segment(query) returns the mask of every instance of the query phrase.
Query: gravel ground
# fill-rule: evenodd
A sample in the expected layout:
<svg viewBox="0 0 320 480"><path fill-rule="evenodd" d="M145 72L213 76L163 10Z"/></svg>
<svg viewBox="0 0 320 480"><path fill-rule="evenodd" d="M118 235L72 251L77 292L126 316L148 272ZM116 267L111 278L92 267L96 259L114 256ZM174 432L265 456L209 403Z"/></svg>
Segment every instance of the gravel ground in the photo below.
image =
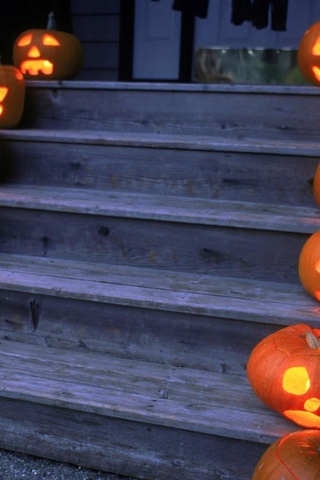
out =
<svg viewBox="0 0 320 480"><path fill-rule="evenodd" d="M39 458L28 455L5 451L0 449L0 480L57 480L136 480L132 478L109 474L104 472L97 471L44 459Z"/></svg>

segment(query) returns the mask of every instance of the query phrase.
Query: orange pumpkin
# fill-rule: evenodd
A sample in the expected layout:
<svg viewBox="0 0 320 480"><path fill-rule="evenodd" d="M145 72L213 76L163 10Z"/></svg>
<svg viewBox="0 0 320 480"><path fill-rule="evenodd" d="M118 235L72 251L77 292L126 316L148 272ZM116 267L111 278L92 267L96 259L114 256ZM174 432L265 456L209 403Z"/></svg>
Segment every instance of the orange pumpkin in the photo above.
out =
<svg viewBox="0 0 320 480"><path fill-rule="evenodd" d="M41 29L32 29L21 33L14 43L13 50L13 55L14 65L20 69L25 78L36 79L62 80L72 78L80 71L83 60L83 52L82 47L78 39L74 36L68 33L60 31Z"/></svg>
<svg viewBox="0 0 320 480"><path fill-rule="evenodd" d="M24 108L25 92L25 84L24 79L20 71L11 65L0 65L0 128L8 128L15 127L20 122Z"/></svg>
<svg viewBox="0 0 320 480"><path fill-rule="evenodd" d="M253 350L248 361L247 372L249 381L255 393L267 406L283 415L287 418L302 426L309 428L320 428L320 343L318 339L320 335L320 330L312 329L308 326L303 324L287 327L276 332L263 339Z"/></svg>
<svg viewBox="0 0 320 480"><path fill-rule="evenodd" d="M320 230L311 235L305 243L302 248L299 259L298 266L298 271L300 280L303 286L308 293L313 296L320 301Z"/></svg>
<svg viewBox="0 0 320 480"><path fill-rule="evenodd" d="M297 53L297 63L300 70L303 76L312 84L318 86L320 85L320 20L314 24L306 31L301 40Z"/></svg>
<svg viewBox="0 0 320 480"><path fill-rule="evenodd" d="M256 467L253 474L252 480L299 480L319 480L320 476L320 430L305 430L286 435L275 442L269 447L261 458Z"/></svg>
<svg viewBox="0 0 320 480"><path fill-rule="evenodd" d="M313 182L313 193L315 201L320 208L320 162L316 170L315 176Z"/></svg>

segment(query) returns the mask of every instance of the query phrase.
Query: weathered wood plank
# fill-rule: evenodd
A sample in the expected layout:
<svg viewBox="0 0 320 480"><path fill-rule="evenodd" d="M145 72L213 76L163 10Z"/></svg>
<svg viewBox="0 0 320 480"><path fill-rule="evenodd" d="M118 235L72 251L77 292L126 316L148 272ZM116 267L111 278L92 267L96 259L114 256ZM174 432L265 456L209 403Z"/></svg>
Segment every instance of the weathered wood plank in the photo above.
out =
<svg viewBox="0 0 320 480"><path fill-rule="evenodd" d="M36 130L0 131L2 182L63 187L78 187L119 191L220 199L228 201L246 201L264 203L282 203L297 206L314 206L312 191L312 181L320 158L320 144L312 143L262 141L227 139L198 136L138 134L107 132L76 132Z"/></svg>
<svg viewBox="0 0 320 480"><path fill-rule="evenodd" d="M28 453L101 470L129 475L146 480L182 480L221 480L221 475L226 480L248 480L252 474L256 464L266 449L266 445L180 430L174 430L164 427L112 418L97 416L93 414L68 410L62 408L2 398L0 396L0 414L2 433L0 440L0 447Z"/></svg>
<svg viewBox="0 0 320 480"><path fill-rule="evenodd" d="M256 138L310 140L317 138L317 127L319 114L318 101L315 90L293 88L271 89L261 88L254 90L234 86L215 88L204 86L196 88L181 88L157 85L149 88L149 84L140 84L134 87L124 84L116 86L97 83L95 88L91 83L69 83L69 87L65 88L66 83L51 84L51 89L46 85L39 86L39 83L28 85L23 125L34 128L58 128L85 129L165 133L178 133Z"/></svg>
<svg viewBox="0 0 320 480"><path fill-rule="evenodd" d="M4 129L0 130L0 140L15 141L57 143L63 143L111 146L126 146L183 150L211 151L251 153L314 157L320 158L320 144L315 139L300 141L296 139L285 140L264 138L260 140L249 136L245 138L216 136L174 134L142 132L122 132L102 130L98 131L92 130L71 130L31 129L26 128L12 130Z"/></svg>
<svg viewBox="0 0 320 480"><path fill-rule="evenodd" d="M1 255L0 278L2 289L73 299L168 311L242 320L278 324L307 321L317 326L318 318L318 303L306 294L302 287L276 283L251 281L240 278L225 278L217 276L196 275L165 271L158 271L105 264L99 268L94 265L44 258L10 257Z"/></svg>
<svg viewBox="0 0 320 480"><path fill-rule="evenodd" d="M55 406L109 417L113 417L185 430L246 440L267 443L297 427L277 414L264 407L244 380L233 375L221 375L210 372L199 372L192 369L170 367L144 362L136 362L88 353L73 352L37 347L9 342L1 342L0 347L2 367L0 372L2 397ZM237 397L237 404L233 401Z"/></svg>
<svg viewBox="0 0 320 480"><path fill-rule="evenodd" d="M1 290L0 301L0 338L34 345L111 354L125 358L176 366L246 376L246 365L250 352L260 340L281 327L279 318L269 319L269 323L259 323L258 329L256 321L236 320L204 315L168 311L152 308L142 308L124 305L65 298L57 296L39 294L36 289L32 292ZM301 318L288 318L287 323L308 320ZM312 323L310 317L307 322Z"/></svg>
<svg viewBox="0 0 320 480"><path fill-rule="evenodd" d="M303 245L308 238L308 234L255 229L255 221L249 226L247 221L246 228L192 223L192 218L188 217L191 223L129 218L108 216L99 214L99 204L97 204L97 214L84 214L44 210L31 210L23 208L1 207L2 228L0 232L0 247L2 252L8 254L21 254L80 260L84 261L120 264L131 266L213 274L225 277L239 277L280 282L299 283L297 268L298 259ZM306 221L302 217L301 224Z"/></svg>
<svg viewBox="0 0 320 480"><path fill-rule="evenodd" d="M35 210L107 216L113 217L132 218L156 221L185 223L251 229L301 233L311 234L320 228L319 209L315 204L313 208L273 204L226 201L207 199L159 195L141 195L134 193L113 192L82 189L59 188L51 189L47 187L35 186L3 186L0 190L0 207L24 208L30 210Z"/></svg>

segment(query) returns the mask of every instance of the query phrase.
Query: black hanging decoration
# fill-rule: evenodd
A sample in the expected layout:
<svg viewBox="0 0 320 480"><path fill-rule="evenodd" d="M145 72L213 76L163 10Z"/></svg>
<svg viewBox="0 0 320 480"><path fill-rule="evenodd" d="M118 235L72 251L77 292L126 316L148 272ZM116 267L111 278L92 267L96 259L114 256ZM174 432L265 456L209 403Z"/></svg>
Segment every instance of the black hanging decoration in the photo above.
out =
<svg viewBox="0 0 320 480"><path fill-rule="evenodd" d="M288 5L288 0L232 0L232 7L231 22L235 25L241 25L246 21L250 21L255 28L262 29L268 27L269 13L271 10L271 28L275 31L286 31L286 25Z"/></svg>
<svg viewBox="0 0 320 480"><path fill-rule="evenodd" d="M178 11L185 12L183 11L188 11L188 12L192 11L193 15L198 17L201 18L207 18L208 12L208 10L209 0L174 0L173 2L172 9Z"/></svg>

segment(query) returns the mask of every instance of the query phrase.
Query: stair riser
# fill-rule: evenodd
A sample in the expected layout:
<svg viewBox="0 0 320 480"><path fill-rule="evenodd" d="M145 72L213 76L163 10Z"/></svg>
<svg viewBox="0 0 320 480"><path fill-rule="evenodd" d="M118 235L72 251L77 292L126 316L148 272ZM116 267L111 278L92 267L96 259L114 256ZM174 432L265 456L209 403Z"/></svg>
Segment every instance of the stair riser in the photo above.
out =
<svg viewBox="0 0 320 480"><path fill-rule="evenodd" d="M144 88L121 89L104 86L98 89L83 87L72 88L72 82L65 88L57 83L52 84L52 89L46 84L32 86L30 81L27 90L25 112L22 126L34 128L110 130L118 131L197 134L202 135L225 135L240 138L246 137L257 138L314 140L318 135L318 126L320 122L319 97L315 94L304 94L302 89L277 89L260 89L254 93L252 88L237 87L201 86L191 92L188 88L181 87L165 89L160 85L158 89Z"/></svg>
<svg viewBox="0 0 320 480"><path fill-rule="evenodd" d="M256 464L266 449L266 445L202 434L153 425L105 417L89 413L67 410L58 407L0 398L0 413L1 429L0 448L31 454L104 471L120 473L147 480L196 480L248 480L251 476Z"/></svg>
<svg viewBox="0 0 320 480"><path fill-rule="evenodd" d="M119 146L107 146L83 144L1 141L1 162L6 165L6 183L61 186L104 189L120 191L208 198L238 201L281 203L294 205L315 206L312 195L312 182L319 160L313 157L248 153L182 150L175 150L164 148L150 148Z"/></svg>
<svg viewBox="0 0 320 480"><path fill-rule="evenodd" d="M58 348L105 353L137 360L187 367L230 374L246 376L246 364L251 351L258 341L276 330L278 325L260 324L258 333L256 323L213 317L163 311L156 309L152 309L89 302L53 296L42 295L36 292L32 295L28 293L0 290L0 338L32 344ZM39 309L37 318L32 314L31 303Z"/></svg>
<svg viewBox="0 0 320 480"><path fill-rule="evenodd" d="M21 254L80 260L184 271L205 273L217 275L276 281L298 282L297 265L299 253L309 235L272 231L268 231L174 223L124 218L118 218L90 215L78 215L70 213L0 208L2 227L0 234L0 248L3 253Z"/></svg>

